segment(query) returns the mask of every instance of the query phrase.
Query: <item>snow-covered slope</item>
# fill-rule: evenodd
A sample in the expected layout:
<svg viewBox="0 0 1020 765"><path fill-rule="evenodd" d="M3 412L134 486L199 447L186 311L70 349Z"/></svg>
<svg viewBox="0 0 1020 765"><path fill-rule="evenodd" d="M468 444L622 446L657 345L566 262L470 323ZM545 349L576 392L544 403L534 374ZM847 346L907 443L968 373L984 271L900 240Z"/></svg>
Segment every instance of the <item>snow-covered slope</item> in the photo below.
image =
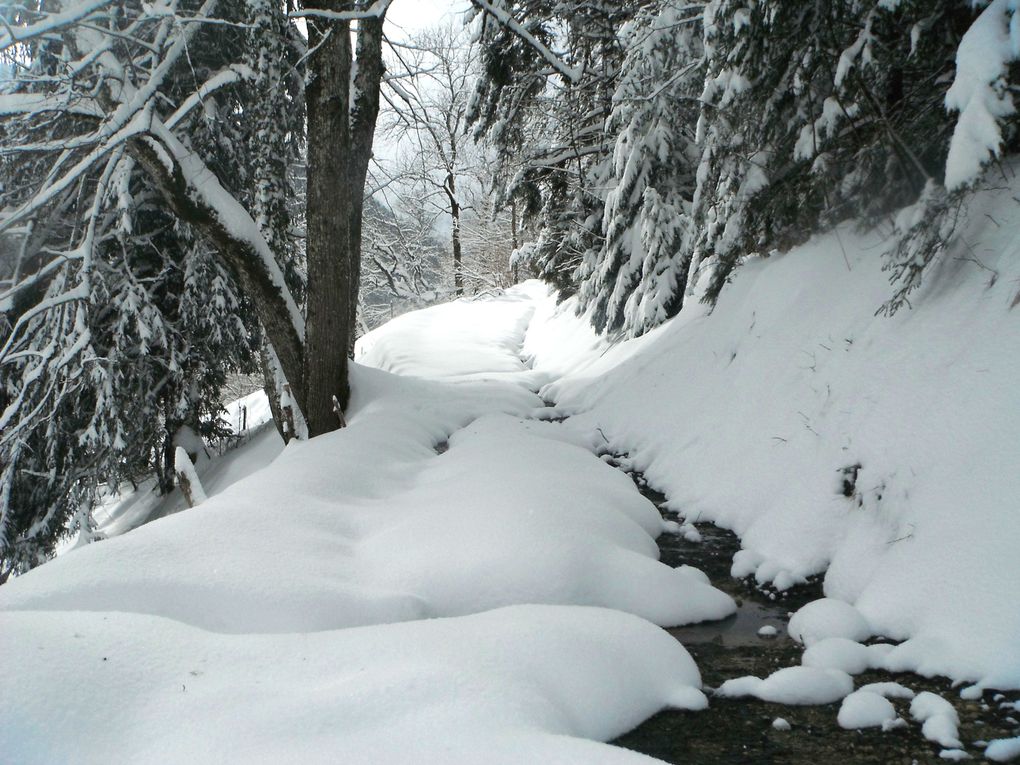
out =
<svg viewBox="0 0 1020 765"><path fill-rule="evenodd" d="M779 256L743 265L711 314L694 301L673 321L641 339L606 349L565 306L543 323L533 322L525 347L538 368L564 372L561 347L590 349L572 362L569 373L542 392L591 433L591 441L631 454L650 482L667 493L671 506L693 520L712 520L739 533L744 547L734 564L734 575L752 574L781 588L824 571L826 594L855 604L877 634L906 641L889 656L889 667L941 674L1000 687L1020 688L1020 305L1020 208L1013 193L985 192L972 204L962 240L914 298L915 306L890 318L874 315L891 291L881 267L882 235L859 236L843 228Z"/></svg>

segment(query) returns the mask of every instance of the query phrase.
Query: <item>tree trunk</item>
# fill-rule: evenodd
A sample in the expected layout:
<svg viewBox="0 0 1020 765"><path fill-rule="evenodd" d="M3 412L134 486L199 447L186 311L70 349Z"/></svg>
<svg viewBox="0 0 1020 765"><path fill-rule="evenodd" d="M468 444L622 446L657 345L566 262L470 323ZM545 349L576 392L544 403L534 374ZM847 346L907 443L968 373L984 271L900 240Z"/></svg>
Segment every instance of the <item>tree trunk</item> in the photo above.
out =
<svg viewBox="0 0 1020 765"><path fill-rule="evenodd" d="M309 18L308 23L309 44L308 79L305 91L308 137L307 149L306 250L308 280L304 367L305 399L302 406L310 438L337 428L338 422L333 410L334 395L345 408L350 395L347 364L349 340L352 333L350 300L352 295L351 216L346 214L361 196L361 192L352 193L349 105L352 58L349 21ZM310 8L339 12L349 10L353 3L318 0L305 4Z"/></svg>
<svg viewBox="0 0 1020 765"><path fill-rule="evenodd" d="M353 347L359 285L363 191L370 160L379 105L379 91L382 73L382 16L358 20L357 50L358 64L351 95L352 52L349 21L309 18L308 81L305 90L308 138L306 257L308 278L307 304L302 337L300 317L294 318L289 295L275 280L257 247L232 232L217 212L204 204L179 167L166 167L164 153L153 149L150 140L171 140L172 136L151 136L132 142L132 154L153 179L170 207L181 218L209 238L246 296L250 298L308 426L309 437L336 429L342 422L335 410L334 397L344 411L349 401L348 354ZM337 12L353 11L356 4L351 0L311 0L304 7Z"/></svg>
<svg viewBox="0 0 1020 765"><path fill-rule="evenodd" d="M511 218L511 230L512 242L511 240L512 253L514 253L519 249L517 214L516 202L512 200L510 204ZM512 280L515 284L519 282L519 266L515 257L512 267Z"/></svg>
<svg viewBox="0 0 1020 765"><path fill-rule="evenodd" d="M349 304L350 316L350 331L347 351L352 356L356 337L358 298L360 286L364 189L373 149L375 130L380 104L380 86L384 71L382 56L383 28L384 15L377 18L360 19L358 26L357 49L357 72L355 78L350 121L351 127L351 187L354 191L350 211L350 231L349 268L351 276ZM346 410L348 401L338 397L342 409Z"/></svg>
<svg viewBox="0 0 1020 765"><path fill-rule="evenodd" d="M456 194L455 177L451 171L446 178L446 191L450 205L452 237L453 261L455 294L461 297L464 293L464 285L462 261L462 252L460 222L460 208Z"/></svg>

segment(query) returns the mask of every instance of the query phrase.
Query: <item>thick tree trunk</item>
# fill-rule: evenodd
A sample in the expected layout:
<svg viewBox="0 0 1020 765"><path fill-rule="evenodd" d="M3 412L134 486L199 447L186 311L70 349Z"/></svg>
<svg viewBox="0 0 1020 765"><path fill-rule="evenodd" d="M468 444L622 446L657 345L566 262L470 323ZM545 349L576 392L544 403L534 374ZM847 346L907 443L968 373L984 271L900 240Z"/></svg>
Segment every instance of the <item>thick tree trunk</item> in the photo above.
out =
<svg viewBox="0 0 1020 765"><path fill-rule="evenodd" d="M354 293L351 246L351 207L361 200L361 190L353 191L349 110L352 51L350 41L350 22L310 18L308 23L309 49L313 51L308 60L309 75L305 91L308 134L307 165L306 251L308 280L304 366L305 400L302 408L311 437L336 429L339 423L333 408L334 396L345 409L349 398L348 349L353 332L351 298ZM332 11L350 10L353 3L319 0L306 7Z"/></svg>
<svg viewBox="0 0 1020 765"><path fill-rule="evenodd" d="M308 141L306 258L308 278L307 304L302 337L300 316L295 319L289 296L275 283L259 250L229 230L216 211L206 206L178 167L168 168L148 137L132 143L132 154L148 172L175 213L210 239L246 296L250 298L308 426L309 437L339 428L349 400L348 355L353 346L359 284L363 191L370 160L379 105L379 89L382 76L382 16L358 20L357 69L351 94L352 57L349 21L313 18L308 20L309 36L308 81L305 89ZM307 8L338 12L352 11L362 5L351 0L313 0L304 4Z"/></svg>

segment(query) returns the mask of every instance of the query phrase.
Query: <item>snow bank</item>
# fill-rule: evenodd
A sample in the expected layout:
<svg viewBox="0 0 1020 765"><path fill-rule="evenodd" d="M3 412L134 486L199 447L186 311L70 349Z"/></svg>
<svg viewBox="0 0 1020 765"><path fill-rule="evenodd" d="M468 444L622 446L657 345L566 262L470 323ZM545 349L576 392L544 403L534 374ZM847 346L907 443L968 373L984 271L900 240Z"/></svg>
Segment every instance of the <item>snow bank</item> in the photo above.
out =
<svg viewBox="0 0 1020 765"><path fill-rule="evenodd" d="M6 761L22 763L196 762L509 763L530 762L650 762L649 758L582 739L609 739L625 732L665 705L691 706L700 697L698 671L686 651L666 633L635 617L607 610L520 606L467 617L301 635L216 635L169 620L126 613L4 613L4 651L0 653L0 677L4 678L4 725L0 727L0 747ZM32 682L9 682L24 675L32 666Z"/></svg>
<svg viewBox="0 0 1020 765"><path fill-rule="evenodd" d="M603 449L631 454L634 464L686 519L710 520L740 535L751 575L783 587L824 571L826 596L852 604L876 633L905 642L889 657L896 669L946 675L991 687L1020 688L1020 557L1016 553L1020 532L1020 387L1020 314L1012 306L1020 278L1020 224L1014 188L977 194L960 228L961 238L914 297L914 306L890 318L874 314L891 293L880 255L886 245L881 234L859 235L845 228L768 259L753 259L740 268L713 312L692 299L676 319L641 339L595 351L541 392ZM532 325L525 347L578 333L571 343L594 348L570 302L541 326ZM535 355L535 369L559 369L552 349Z"/></svg>

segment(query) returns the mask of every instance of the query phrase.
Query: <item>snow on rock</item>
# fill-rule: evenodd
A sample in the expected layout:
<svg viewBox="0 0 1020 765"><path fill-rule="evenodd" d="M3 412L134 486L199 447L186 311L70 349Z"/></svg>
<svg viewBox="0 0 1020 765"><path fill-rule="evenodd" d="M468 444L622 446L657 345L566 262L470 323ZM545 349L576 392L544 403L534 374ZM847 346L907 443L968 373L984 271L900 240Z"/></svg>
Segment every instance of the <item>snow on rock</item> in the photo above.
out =
<svg viewBox="0 0 1020 765"><path fill-rule="evenodd" d="M843 638L849 641L861 641L871 637L872 631L867 622L856 608L845 602L830 598L823 598L807 604L797 611L790 620L788 630L791 637L809 647L816 642L829 638Z"/></svg>
<svg viewBox="0 0 1020 765"><path fill-rule="evenodd" d="M763 638L772 638L777 637L779 633L777 628L772 625L766 625L759 628L757 632L758 635Z"/></svg>
<svg viewBox="0 0 1020 765"><path fill-rule="evenodd" d="M1005 739L998 739L990 741L984 753L986 759L996 762L1009 762L1020 757L1020 737Z"/></svg>
<svg viewBox="0 0 1020 765"><path fill-rule="evenodd" d="M198 762L358 762L389 763L650 762L636 754L582 739L608 740L623 733L666 705L704 706L699 674L689 654L665 632L638 618L613 611L575 607L518 606L471 616L298 635L219 635L158 617L118 612L10 612L3 614L4 648L0 655L5 712L0 741L4 761L21 763ZM67 730L89 731L85 736L53 735L55 719Z"/></svg>
<svg viewBox="0 0 1020 765"><path fill-rule="evenodd" d="M764 679L753 676L746 676L725 681L714 693L719 696L731 698L753 696L765 701L793 705L819 705L832 703L844 698L853 691L853 680L848 674L835 670L801 666L781 669Z"/></svg>
<svg viewBox="0 0 1020 765"><path fill-rule="evenodd" d="M941 759L952 761L962 761L971 759L971 756L965 751L961 749L942 749L939 755Z"/></svg>
<svg viewBox="0 0 1020 765"><path fill-rule="evenodd" d="M897 718L896 710L890 702L883 696L867 690L857 690L844 698L837 716L837 721L840 727L846 729L858 729L883 726Z"/></svg>
<svg viewBox="0 0 1020 765"><path fill-rule="evenodd" d="M864 685L859 690L876 693L886 698L907 699L912 699L916 696L914 691L896 682L886 681L884 682L877 682Z"/></svg>
<svg viewBox="0 0 1020 765"><path fill-rule="evenodd" d="M779 731L787 731L791 730L791 725L785 718L777 717L772 723L772 729Z"/></svg>
<svg viewBox="0 0 1020 765"><path fill-rule="evenodd" d="M867 646L849 639L838 637L832 637L818 641L810 645L802 656L802 665L841 670L854 676L870 668L880 668L883 664L884 656L893 649L893 645L881 644Z"/></svg>
<svg viewBox="0 0 1020 765"><path fill-rule="evenodd" d="M938 695L927 691L916 694L910 705L911 716L917 721L922 723L922 733L926 739L947 748L958 749L962 747L958 734L959 717L953 705Z"/></svg>

